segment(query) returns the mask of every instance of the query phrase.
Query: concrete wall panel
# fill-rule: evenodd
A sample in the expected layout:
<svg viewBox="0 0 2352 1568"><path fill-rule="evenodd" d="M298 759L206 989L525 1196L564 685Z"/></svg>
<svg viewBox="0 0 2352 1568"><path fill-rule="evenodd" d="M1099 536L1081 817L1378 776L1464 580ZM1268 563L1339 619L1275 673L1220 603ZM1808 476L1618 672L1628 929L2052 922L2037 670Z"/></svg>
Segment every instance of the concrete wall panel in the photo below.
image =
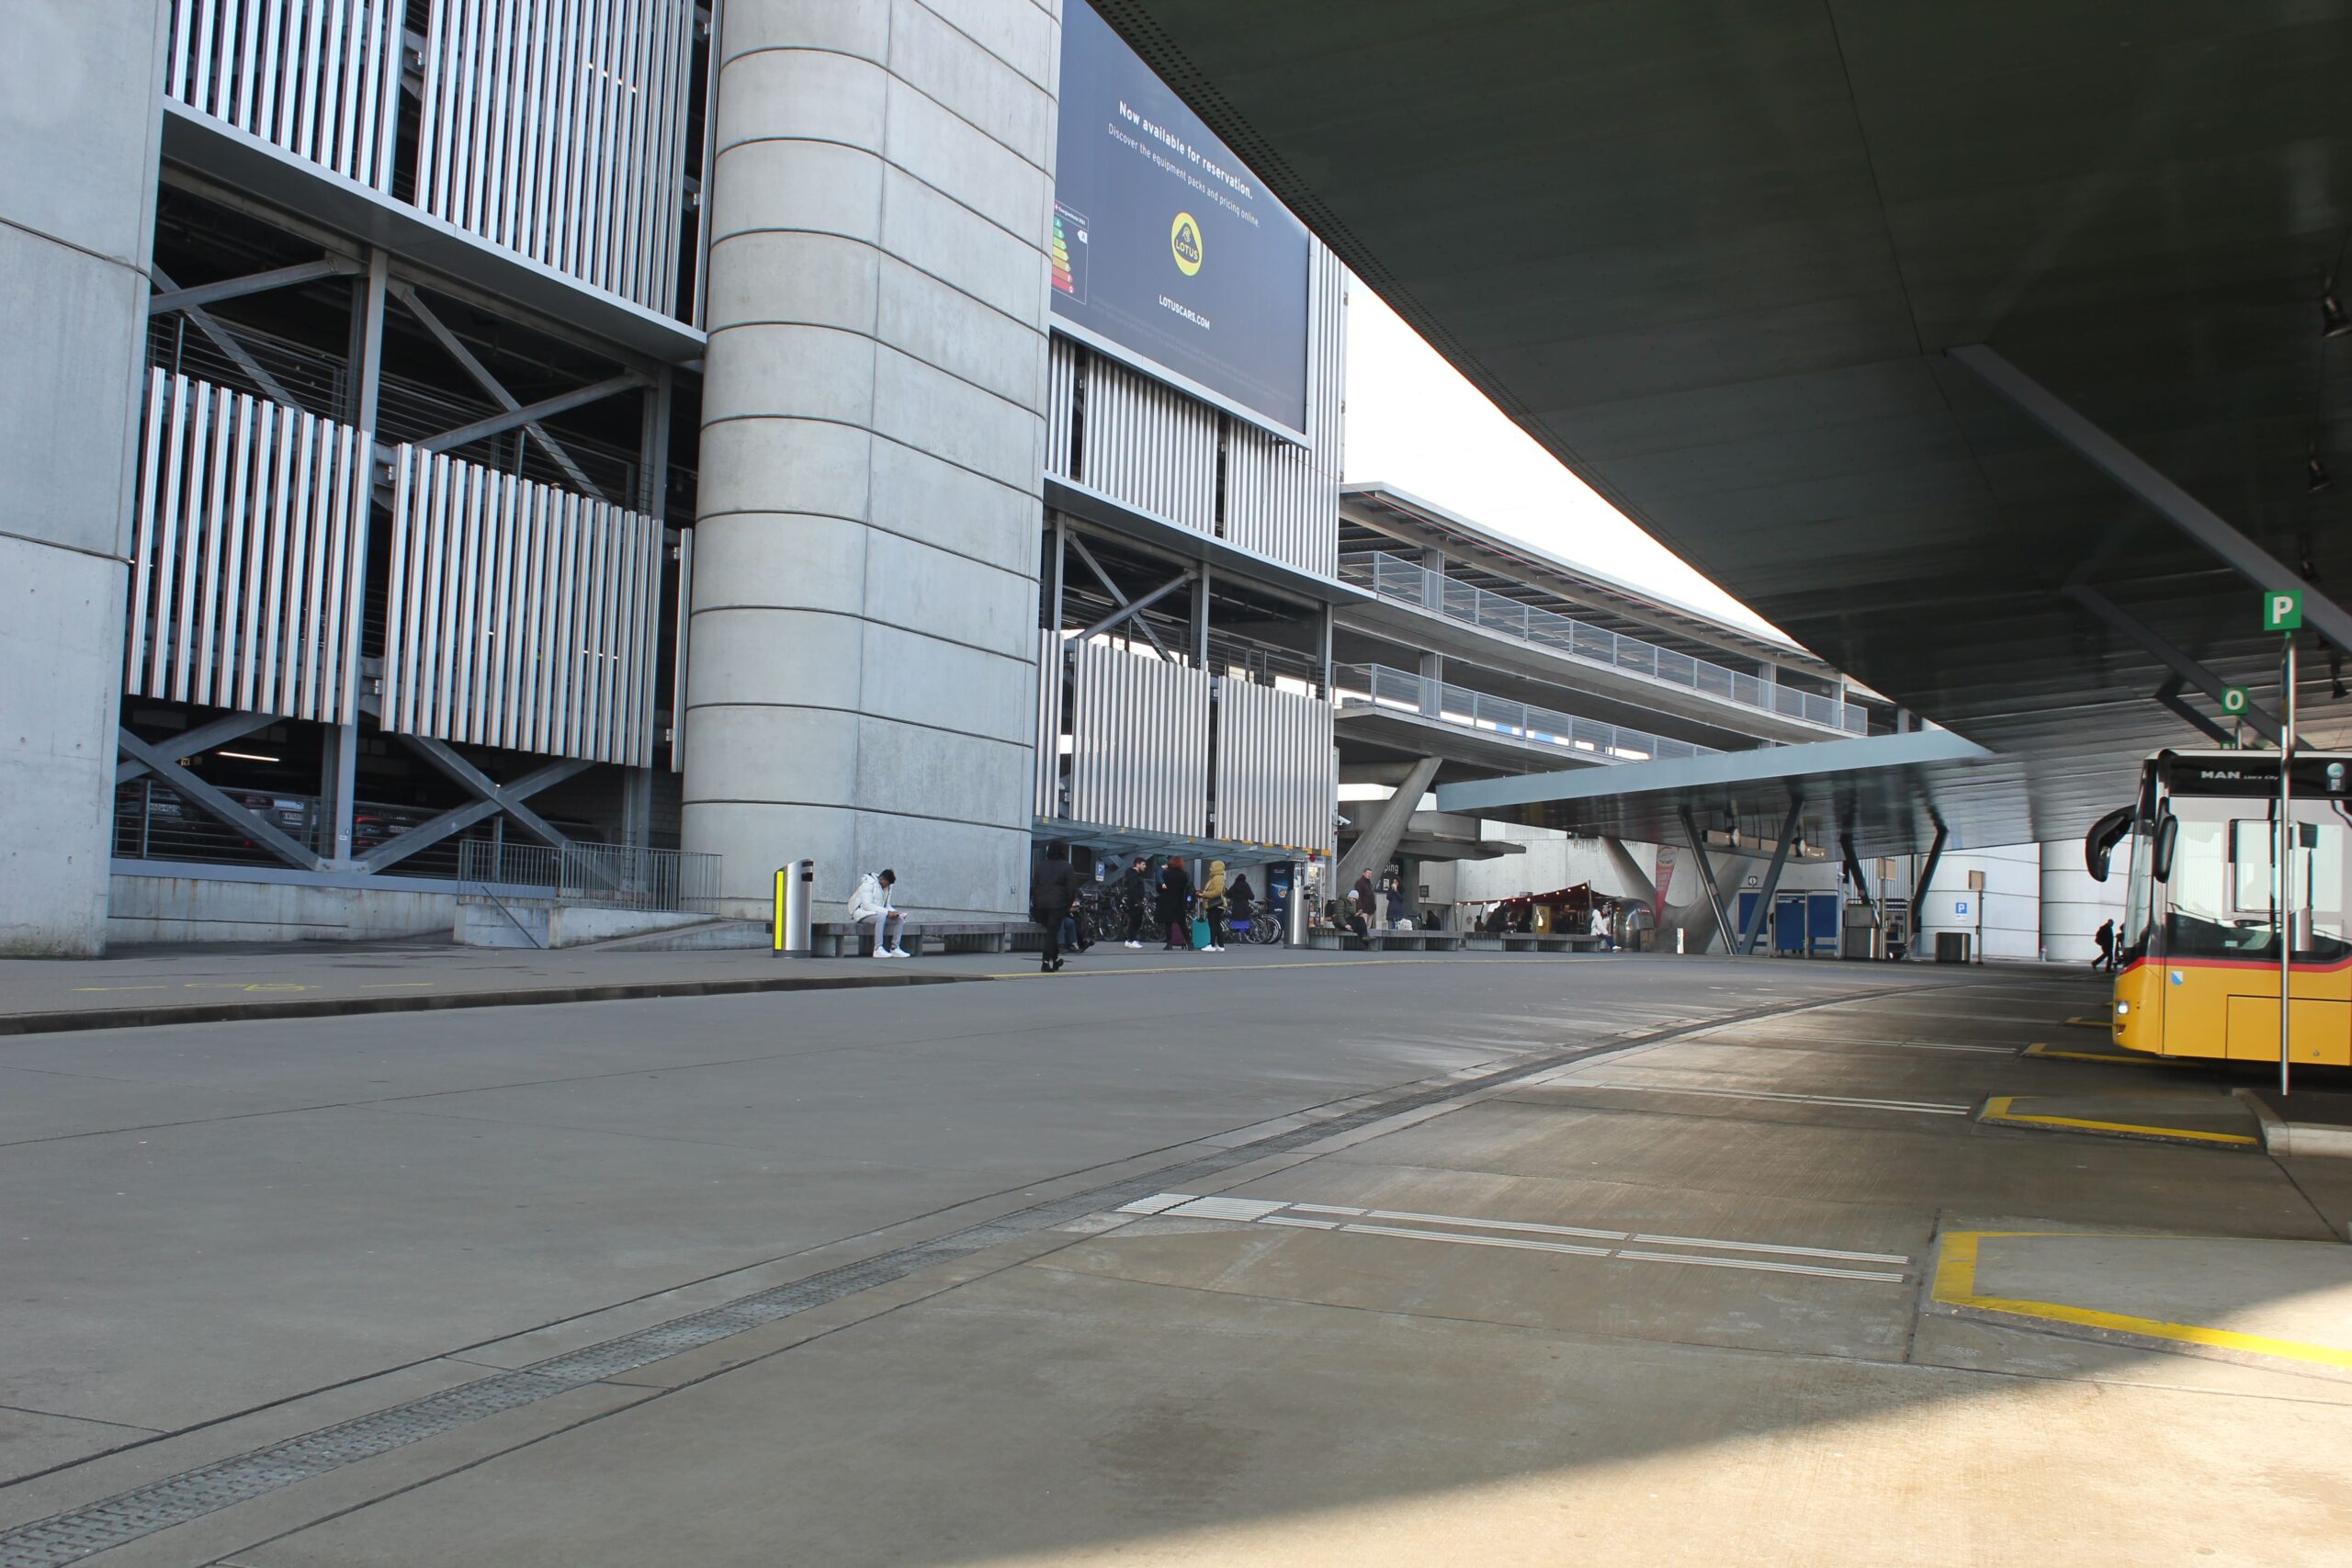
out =
<svg viewBox="0 0 2352 1568"><path fill-rule="evenodd" d="M166 7L155 0L22 0L7 8L8 35L0 67L0 337L12 375L0 381L0 953L96 954L105 945L114 739L122 678L128 525L160 130L158 110Z"/></svg>
<svg viewBox="0 0 2352 1568"><path fill-rule="evenodd" d="M1036 589L1034 576L1016 561L1002 570L931 548L918 541L876 530L869 536L865 611L872 620L1025 661L1035 657Z"/></svg>
<svg viewBox="0 0 2352 1568"><path fill-rule="evenodd" d="M824 49L774 48L732 58L722 68L716 122L715 146L723 151L752 141L785 139L827 141L882 151L887 106L889 98L888 73L874 62ZM754 15L774 9L772 0L758 0L732 10ZM742 17L729 17L730 32Z"/></svg>
<svg viewBox="0 0 2352 1568"><path fill-rule="evenodd" d="M867 515L877 459L872 434L861 426L823 420L750 416L706 425L700 455L699 500L704 519L775 515L781 497L790 496L796 510L807 515L857 519ZM713 541L708 532L699 543L707 547Z"/></svg>
<svg viewBox="0 0 2352 1568"><path fill-rule="evenodd" d="M1042 238L1052 200L1051 180L1043 163L1031 161L909 85L894 80L889 90L886 136L881 148L890 164L1016 236Z"/></svg>
<svg viewBox="0 0 2352 1568"><path fill-rule="evenodd" d="M0 954L96 954L103 942L107 886L115 725L121 667L125 569L117 561L0 535Z"/></svg>
<svg viewBox="0 0 2352 1568"><path fill-rule="evenodd" d="M715 159L710 198L707 204L715 243L736 233L767 231L797 231L831 233L875 242L882 231L885 166L877 152L820 141L757 141L721 150Z"/></svg>
<svg viewBox="0 0 2352 1568"><path fill-rule="evenodd" d="M1043 417L896 348L885 345L875 361L871 424L876 433L925 450L1010 486L1036 482L1043 436Z"/></svg>
<svg viewBox="0 0 2352 1568"><path fill-rule="evenodd" d="M1007 231L900 171L892 168L884 175L879 225L883 248L912 267L946 281L1019 321L1043 315L1048 263L1029 235Z"/></svg>
<svg viewBox="0 0 2352 1568"><path fill-rule="evenodd" d="M1050 146L1055 133L1055 99L1046 86L1004 68L1005 62L916 0L896 0L890 21L890 63L899 79L1039 168L1051 166Z"/></svg>
<svg viewBox="0 0 2352 1568"><path fill-rule="evenodd" d="M1042 412L1045 394L1046 349L1030 323L895 260L885 266L879 281L877 331L881 336L923 360L1021 408Z"/></svg>
<svg viewBox="0 0 2352 1568"><path fill-rule="evenodd" d="M775 49L830 50L864 58L878 63L887 58L891 28L893 0L775 0L770 4L735 7L729 11L720 45L723 58L730 62L751 52Z"/></svg>
<svg viewBox="0 0 2352 1568"><path fill-rule="evenodd" d="M876 253L868 243L831 234L756 230L718 241L715 250L750 252L714 270L706 327L713 333L747 324L788 321L867 333L875 330L882 284ZM785 319L772 314L783 303L748 280L787 273L797 274L800 281L789 303L794 314Z"/></svg>
<svg viewBox="0 0 2352 1568"><path fill-rule="evenodd" d="M858 660L862 711L909 724L1029 745L1034 726L1034 699L1025 688L1017 691L1001 678L1003 656L941 641L891 626L870 622L862 625L862 653ZM1033 660L1015 654L1025 680Z"/></svg>
<svg viewBox="0 0 2352 1568"><path fill-rule="evenodd" d="M455 893L246 882L212 877L138 875L112 876L107 933L109 942L353 942L448 934L459 904Z"/></svg>
<svg viewBox="0 0 2352 1568"><path fill-rule="evenodd" d="M862 615L866 551L872 530L853 520L831 516L736 514L713 521L697 529L695 614L732 608L808 609L836 615Z"/></svg>
<svg viewBox="0 0 2352 1568"><path fill-rule="evenodd" d="M899 875L897 902L904 908L936 912L944 918L1025 918L1032 845L1029 827L997 828L938 819L863 813L854 817L854 867L862 870L895 869ZM854 882L852 876L838 896L844 899Z"/></svg>
<svg viewBox="0 0 2352 1568"><path fill-rule="evenodd" d="M712 333L705 390L707 406L724 408L740 417L764 414L831 420L858 427L870 427L876 375L875 342L862 332L789 324L752 324ZM714 276L740 258L716 254L713 259Z"/></svg>
<svg viewBox="0 0 2352 1568"><path fill-rule="evenodd" d="M891 441L876 441L874 446L870 479L875 517L921 519L921 536L939 549L1034 573L1038 547L1038 501L1026 487L1010 485L949 463L922 449ZM1022 538L1024 529L1029 536L1025 547L1007 543Z"/></svg>
<svg viewBox="0 0 2352 1568"><path fill-rule="evenodd" d="M1004 5L995 0L897 0L902 9L925 9L1036 85L1051 94L1056 87L1058 71L1058 4Z"/></svg>

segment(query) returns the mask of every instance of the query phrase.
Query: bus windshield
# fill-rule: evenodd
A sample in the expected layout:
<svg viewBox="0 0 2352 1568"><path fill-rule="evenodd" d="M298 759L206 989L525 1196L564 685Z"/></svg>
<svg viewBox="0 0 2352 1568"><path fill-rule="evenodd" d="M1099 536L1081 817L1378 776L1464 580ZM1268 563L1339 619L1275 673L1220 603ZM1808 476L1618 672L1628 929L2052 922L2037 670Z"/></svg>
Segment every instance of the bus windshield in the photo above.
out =
<svg viewBox="0 0 2352 1568"><path fill-rule="evenodd" d="M2276 801L2175 796L2168 803L2178 825L2169 879L2165 885L2165 953L2168 957L2278 961L2273 855L2277 817ZM2293 882L2290 907L2312 911L2312 937L2297 948L2297 956L2324 961L2352 953L2346 932L2346 856L2352 849L2352 825L2339 801L2298 801L2290 864Z"/></svg>

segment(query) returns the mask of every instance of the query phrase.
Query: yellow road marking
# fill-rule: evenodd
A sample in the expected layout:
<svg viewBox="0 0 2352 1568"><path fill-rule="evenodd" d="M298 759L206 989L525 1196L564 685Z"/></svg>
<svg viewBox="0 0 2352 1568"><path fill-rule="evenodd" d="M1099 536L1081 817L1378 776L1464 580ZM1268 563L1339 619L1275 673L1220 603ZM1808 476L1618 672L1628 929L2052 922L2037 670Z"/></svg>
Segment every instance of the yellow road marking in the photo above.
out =
<svg viewBox="0 0 2352 1568"><path fill-rule="evenodd" d="M170 988L161 983L153 985L78 987L74 988L76 993L108 992Z"/></svg>
<svg viewBox="0 0 2352 1568"><path fill-rule="evenodd" d="M2174 1065L2171 1059L2143 1054L2106 1054L2059 1050L2044 1043L2035 1043L2019 1054L2034 1059L2075 1061L2119 1066Z"/></svg>
<svg viewBox="0 0 2352 1568"><path fill-rule="evenodd" d="M2061 1021L2064 1026L2081 1028L2111 1029L2111 1020L2105 1017L2072 1017Z"/></svg>
<svg viewBox="0 0 2352 1568"><path fill-rule="evenodd" d="M2033 1097L2000 1096L1989 1098L1982 1122L2038 1125L2131 1134L2153 1138L2238 1145L2259 1145L2260 1139L2255 1135L2208 1132L2060 1116L2017 1112L2010 1109L2018 1099Z"/></svg>
<svg viewBox="0 0 2352 1568"><path fill-rule="evenodd" d="M374 983L359 986L360 989L417 987L431 987L435 982L427 981L414 981L409 982Z"/></svg>
<svg viewBox="0 0 2352 1568"><path fill-rule="evenodd" d="M2072 1235L2110 1237L2131 1233L1971 1231L1951 1233L1943 1237L1931 1295L1937 1303L2021 1317L2064 1323L2175 1342L2228 1349L2342 1368L2352 1368L2352 1350L2195 1325L2170 1322L2053 1303L1976 1294L1975 1284L1980 1240ZM2132 1237L2135 1239L2177 1239L2158 1237Z"/></svg>
<svg viewBox="0 0 2352 1568"><path fill-rule="evenodd" d="M290 982L189 982L184 984L183 988L216 988L238 990L251 993L265 992L304 992L311 987L304 984Z"/></svg>

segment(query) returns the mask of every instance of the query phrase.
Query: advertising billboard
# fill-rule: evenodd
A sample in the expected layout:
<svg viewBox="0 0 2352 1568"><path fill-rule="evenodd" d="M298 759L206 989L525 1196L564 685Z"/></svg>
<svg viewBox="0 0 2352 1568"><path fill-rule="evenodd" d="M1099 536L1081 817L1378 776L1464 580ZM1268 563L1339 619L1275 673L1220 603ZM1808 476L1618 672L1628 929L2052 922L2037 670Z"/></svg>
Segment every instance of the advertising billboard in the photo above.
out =
<svg viewBox="0 0 2352 1568"><path fill-rule="evenodd" d="M1053 314L1075 333L1288 433L1303 434L1307 417L1310 253L1307 231L1082 0L1069 0L1063 18L1057 167L1051 244Z"/></svg>

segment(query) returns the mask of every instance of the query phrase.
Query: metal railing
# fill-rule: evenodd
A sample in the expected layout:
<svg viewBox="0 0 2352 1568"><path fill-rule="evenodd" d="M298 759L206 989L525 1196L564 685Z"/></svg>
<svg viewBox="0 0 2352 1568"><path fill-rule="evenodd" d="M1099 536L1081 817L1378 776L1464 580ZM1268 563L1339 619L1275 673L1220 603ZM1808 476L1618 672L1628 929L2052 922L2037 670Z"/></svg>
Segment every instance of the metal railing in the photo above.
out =
<svg viewBox="0 0 2352 1568"><path fill-rule="evenodd" d="M561 847L470 840L460 845L458 877L461 883L492 885L528 896L540 896L562 903L638 910L717 912L719 857L715 854L615 845L574 843Z"/></svg>
<svg viewBox="0 0 2352 1568"><path fill-rule="evenodd" d="M1409 604L1575 659L1632 671L1759 710L1854 734L1866 733L1868 716L1860 706L1773 682L1514 600L1446 577L1437 570L1391 554L1374 551L1344 555L1339 572L1343 581L1370 589L1381 598Z"/></svg>
<svg viewBox="0 0 2352 1568"><path fill-rule="evenodd" d="M1598 761L1614 762L1684 758L1717 754L1714 749L1499 698L1380 664L1335 666L1335 697L1344 714L1347 704L1364 704L1417 715L1457 726L1559 748Z"/></svg>

